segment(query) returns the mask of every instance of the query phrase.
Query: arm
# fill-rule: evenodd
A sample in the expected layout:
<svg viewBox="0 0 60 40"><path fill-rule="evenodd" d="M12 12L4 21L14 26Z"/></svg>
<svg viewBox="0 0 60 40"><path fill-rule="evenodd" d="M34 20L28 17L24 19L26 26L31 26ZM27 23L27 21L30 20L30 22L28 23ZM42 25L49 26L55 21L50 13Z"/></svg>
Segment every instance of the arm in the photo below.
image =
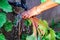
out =
<svg viewBox="0 0 60 40"><path fill-rule="evenodd" d="M50 1L46 1L46 2L41 4L38 6L36 6L36 11L34 12L37 12L37 15L46 10L54 7L58 5L57 3ZM34 8L33 7L33 9L34 9Z"/></svg>
<svg viewBox="0 0 60 40"><path fill-rule="evenodd" d="M25 12L23 12L23 18L29 18L35 15L42 14L40 13L46 10L54 7L58 5L58 4L50 0L47 0L46 2L39 4L41 5L36 6L29 10Z"/></svg>

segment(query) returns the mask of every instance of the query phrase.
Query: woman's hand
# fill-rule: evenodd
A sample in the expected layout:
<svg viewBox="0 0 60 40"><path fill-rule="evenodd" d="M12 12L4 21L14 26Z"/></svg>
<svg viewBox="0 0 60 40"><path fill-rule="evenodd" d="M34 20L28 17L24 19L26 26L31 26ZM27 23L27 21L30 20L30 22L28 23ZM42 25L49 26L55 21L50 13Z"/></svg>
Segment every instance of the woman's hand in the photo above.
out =
<svg viewBox="0 0 60 40"><path fill-rule="evenodd" d="M33 16L38 15L37 8L35 7L31 9L22 13L22 16L24 19L29 18Z"/></svg>
<svg viewBox="0 0 60 40"><path fill-rule="evenodd" d="M54 7L58 5L59 4L55 4L57 3L50 1L52 0L47 0L46 2L34 7L31 9L22 13L22 17L25 18L29 18L33 16L37 15L44 11Z"/></svg>

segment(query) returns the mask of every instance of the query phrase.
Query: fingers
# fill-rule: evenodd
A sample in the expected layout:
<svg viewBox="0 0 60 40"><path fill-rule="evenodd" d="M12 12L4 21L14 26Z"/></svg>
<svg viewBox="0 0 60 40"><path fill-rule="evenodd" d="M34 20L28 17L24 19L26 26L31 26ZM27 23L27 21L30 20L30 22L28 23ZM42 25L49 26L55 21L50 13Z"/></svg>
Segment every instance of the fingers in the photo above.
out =
<svg viewBox="0 0 60 40"><path fill-rule="evenodd" d="M34 22L33 18L30 18L31 21L33 25L33 33L36 37L36 32L35 21Z"/></svg>
<svg viewBox="0 0 60 40"><path fill-rule="evenodd" d="M24 18L24 19L32 17L32 13L29 9L29 11L26 11L22 13L22 18Z"/></svg>
<svg viewBox="0 0 60 40"><path fill-rule="evenodd" d="M27 19L25 18L29 18L36 15L37 13L36 12L32 10L29 10L22 13L22 18Z"/></svg>
<svg viewBox="0 0 60 40"><path fill-rule="evenodd" d="M26 11L22 13L22 18L26 19L27 17L28 19L29 13L28 15L28 11Z"/></svg>
<svg viewBox="0 0 60 40"><path fill-rule="evenodd" d="M31 18L30 19L37 29L38 25L38 20L37 22L36 18L33 17Z"/></svg>

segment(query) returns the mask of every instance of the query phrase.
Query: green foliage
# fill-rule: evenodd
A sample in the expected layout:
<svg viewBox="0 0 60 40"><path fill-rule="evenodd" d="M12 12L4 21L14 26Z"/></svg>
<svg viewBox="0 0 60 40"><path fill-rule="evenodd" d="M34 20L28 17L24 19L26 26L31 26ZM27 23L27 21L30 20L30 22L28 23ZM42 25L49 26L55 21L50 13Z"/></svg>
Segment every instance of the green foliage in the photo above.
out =
<svg viewBox="0 0 60 40"><path fill-rule="evenodd" d="M49 32L50 30L49 36L48 34L49 40L57 40L55 38L55 34L54 30L50 29Z"/></svg>
<svg viewBox="0 0 60 40"><path fill-rule="evenodd" d="M2 12L0 12L0 28L5 24L6 20L6 14Z"/></svg>
<svg viewBox="0 0 60 40"><path fill-rule="evenodd" d="M60 32L56 32L56 40L60 40Z"/></svg>
<svg viewBox="0 0 60 40"><path fill-rule="evenodd" d="M26 40L27 34L22 34L21 39L22 40Z"/></svg>
<svg viewBox="0 0 60 40"><path fill-rule="evenodd" d="M7 20L5 24L4 25L5 32L6 31L8 32L12 30L13 25L11 21Z"/></svg>
<svg viewBox="0 0 60 40"><path fill-rule="evenodd" d="M55 38L55 31L50 28L50 32L51 38L49 39L53 40L57 40Z"/></svg>
<svg viewBox="0 0 60 40"><path fill-rule="evenodd" d="M40 20L38 28L39 29L44 32L42 33L41 31L40 33L42 36L42 40L55 40L55 34L54 29L53 31L50 27L49 29L48 23L44 20ZM45 33L44 34L44 35L41 34Z"/></svg>
<svg viewBox="0 0 60 40"><path fill-rule="evenodd" d="M46 21L44 20L40 20L39 24L37 25L39 25L38 28L39 29L44 32L45 35L47 32L48 25ZM42 33L41 32L41 34L42 34Z"/></svg>
<svg viewBox="0 0 60 40"><path fill-rule="evenodd" d="M48 25L47 21L43 20L43 22L44 26L48 27Z"/></svg>
<svg viewBox="0 0 60 40"><path fill-rule="evenodd" d="M48 27L48 25L47 21L43 20L42 21L40 18L39 23L38 25L42 25L43 26Z"/></svg>
<svg viewBox="0 0 60 40"><path fill-rule="evenodd" d="M54 19L53 18L51 23L53 27L55 24Z"/></svg>
<svg viewBox="0 0 60 40"><path fill-rule="evenodd" d="M41 4L42 3L46 2L46 0L41 0Z"/></svg>
<svg viewBox="0 0 60 40"><path fill-rule="evenodd" d="M33 33L32 35L26 37L26 40L37 40L36 35L35 37Z"/></svg>
<svg viewBox="0 0 60 40"><path fill-rule="evenodd" d="M47 22L44 20L39 20L38 26L39 25L36 31L38 32L38 36L37 38L34 34L31 35L26 37L26 40L36 40L38 38L38 40L56 40L56 35L54 30L49 27ZM28 24L25 26L28 26L29 25L27 21L25 19L26 22L23 24ZM39 33L38 31L39 29ZM31 22L31 21L30 20L30 22ZM36 35L37 35L37 34L36 33ZM43 34L44 34L44 35L43 36Z"/></svg>
<svg viewBox="0 0 60 40"><path fill-rule="evenodd" d="M55 24L54 19L52 19L51 23L51 27L54 28Z"/></svg>
<svg viewBox="0 0 60 40"><path fill-rule="evenodd" d="M60 22L55 23L54 20L55 19L52 19L51 24L51 28L55 29L53 28L57 27L55 28L60 28Z"/></svg>
<svg viewBox="0 0 60 40"><path fill-rule="evenodd" d="M25 21L24 19L24 25L27 27L31 25L31 20L30 19L26 19Z"/></svg>
<svg viewBox="0 0 60 40"><path fill-rule="evenodd" d="M6 40L4 35L1 33L0 34L0 40Z"/></svg>
<svg viewBox="0 0 60 40"><path fill-rule="evenodd" d="M60 22L56 23L53 27L57 27L60 28Z"/></svg>
<svg viewBox="0 0 60 40"><path fill-rule="evenodd" d="M4 29L8 32L12 30L12 23L10 21L7 21L7 17L6 17L6 14L7 12L12 12L12 8L11 5L9 5L8 0L0 0L0 9L2 9L3 11L0 11L0 28L3 27L4 24ZM0 40L6 40L5 37L2 33L0 33ZM6 13L3 12L6 12ZM1 29L0 30L1 30Z"/></svg>
<svg viewBox="0 0 60 40"><path fill-rule="evenodd" d="M0 9L1 9L6 12L12 12L12 8L10 4L9 6L8 0L0 0Z"/></svg>
<svg viewBox="0 0 60 40"><path fill-rule="evenodd" d="M42 38L42 40L56 40L55 35L54 29L53 31L50 27L49 32L49 33L44 35Z"/></svg>

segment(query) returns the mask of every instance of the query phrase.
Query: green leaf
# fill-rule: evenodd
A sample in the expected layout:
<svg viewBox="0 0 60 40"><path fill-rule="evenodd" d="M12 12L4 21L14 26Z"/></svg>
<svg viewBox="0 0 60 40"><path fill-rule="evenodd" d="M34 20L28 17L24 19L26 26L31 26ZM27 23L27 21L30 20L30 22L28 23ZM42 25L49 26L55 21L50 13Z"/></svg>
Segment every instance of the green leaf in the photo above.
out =
<svg viewBox="0 0 60 40"><path fill-rule="evenodd" d="M6 20L6 14L2 12L0 14L0 28L5 24Z"/></svg>
<svg viewBox="0 0 60 40"><path fill-rule="evenodd" d="M39 24L38 29L39 29L45 33L43 34L47 33L48 25L46 21L42 20L41 19L39 23L38 26ZM41 34L42 34L42 33L41 32Z"/></svg>
<svg viewBox="0 0 60 40"><path fill-rule="evenodd" d="M55 24L54 19L52 19L51 23L51 27L54 28Z"/></svg>
<svg viewBox="0 0 60 40"><path fill-rule="evenodd" d="M51 23L53 27L55 23L53 18Z"/></svg>
<svg viewBox="0 0 60 40"><path fill-rule="evenodd" d="M47 21L43 20L43 22L44 26L48 27L48 25Z"/></svg>
<svg viewBox="0 0 60 40"><path fill-rule="evenodd" d="M4 25L5 32L6 30L8 32L12 30L13 25L11 21L7 21Z"/></svg>
<svg viewBox="0 0 60 40"><path fill-rule="evenodd" d="M51 28L55 29L53 28L57 27L55 28L60 28L60 21L57 23L53 22L55 21L53 19L51 23Z"/></svg>
<svg viewBox="0 0 60 40"><path fill-rule="evenodd" d="M49 29L49 33L47 35L45 34L42 38L42 40L56 40L55 36L56 37L54 30L53 31L50 27Z"/></svg>
<svg viewBox="0 0 60 40"><path fill-rule="evenodd" d="M60 32L56 32L56 38L59 40L60 40Z"/></svg>
<svg viewBox="0 0 60 40"><path fill-rule="evenodd" d="M55 31L50 28L50 39L52 40L56 40L55 38L55 36L56 38Z"/></svg>
<svg viewBox="0 0 60 40"><path fill-rule="evenodd" d="M60 22L59 22L55 24L54 27L59 28L60 28Z"/></svg>
<svg viewBox="0 0 60 40"><path fill-rule="evenodd" d="M9 6L8 0L0 0L0 9L1 9L6 12L12 12L12 8L10 4Z"/></svg>
<svg viewBox="0 0 60 40"><path fill-rule="evenodd" d="M26 37L26 40L37 40L36 37L36 35L35 37L32 33L32 35Z"/></svg>
<svg viewBox="0 0 60 40"><path fill-rule="evenodd" d="M49 31L51 32L46 36L45 35L45 40L56 40L55 36L56 37L54 30L53 31L50 27Z"/></svg>
<svg viewBox="0 0 60 40"><path fill-rule="evenodd" d="M46 2L46 0L41 0L41 4L42 3Z"/></svg>
<svg viewBox="0 0 60 40"><path fill-rule="evenodd" d="M26 40L27 34L22 34L21 36L21 40Z"/></svg>
<svg viewBox="0 0 60 40"><path fill-rule="evenodd" d="M43 27L45 26L39 25L38 28L39 29L44 32L44 35L47 31L47 28ZM42 31L41 34L43 34Z"/></svg>
<svg viewBox="0 0 60 40"><path fill-rule="evenodd" d="M0 40L6 40L4 35L1 33L0 34Z"/></svg>
<svg viewBox="0 0 60 40"><path fill-rule="evenodd" d="M27 27L32 25L30 24L32 24L30 19L26 19L25 21L24 19L24 25Z"/></svg>
<svg viewBox="0 0 60 40"><path fill-rule="evenodd" d="M39 29L44 32L44 35L42 35L42 40L55 40L55 35L56 37L54 30L53 30L49 27L47 22L44 20L40 20L39 24L37 25L39 25L38 28ZM49 29L49 33L48 31ZM41 32L40 34L42 34Z"/></svg>

